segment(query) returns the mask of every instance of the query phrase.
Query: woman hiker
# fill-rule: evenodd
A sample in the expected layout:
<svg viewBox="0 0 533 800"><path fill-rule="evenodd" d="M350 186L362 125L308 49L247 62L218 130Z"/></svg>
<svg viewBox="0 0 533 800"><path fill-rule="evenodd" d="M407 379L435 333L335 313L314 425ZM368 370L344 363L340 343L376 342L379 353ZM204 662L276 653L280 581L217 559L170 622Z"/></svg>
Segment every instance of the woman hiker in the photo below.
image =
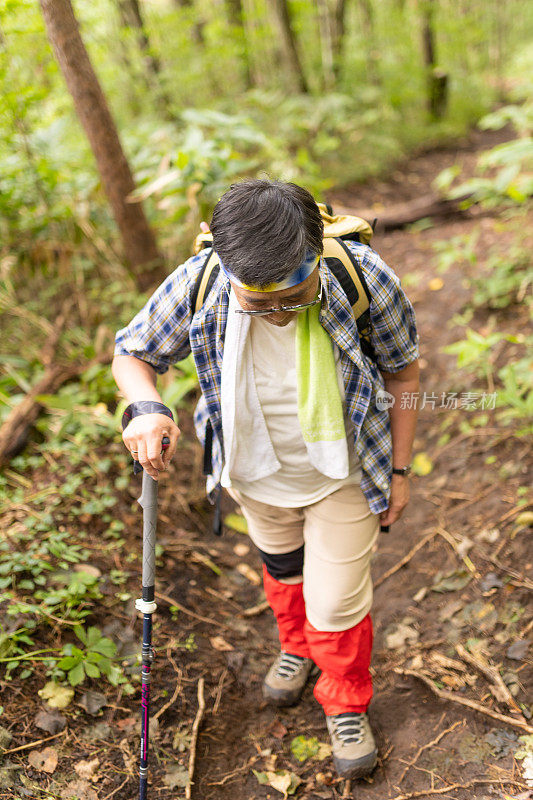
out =
<svg viewBox="0 0 533 800"><path fill-rule="evenodd" d="M118 387L130 404L132 418L122 434L126 447L154 479L167 468L177 446L179 430L156 388L157 375L193 353L202 394L193 419L203 446L209 438L212 465L206 488L212 500L222 485L239 504L263 563L264 590L278 625L281 650L262 684L265 697L275 705L291 705L299 699L310 675L320 672L313 694L324 709L338 775L352 779L369 773L377 763L377 750L366 712L372 696L370 665L373 636L370 560L380 529L399 519L409 499L408 473L417 415L416 402L405 403L402 395L419 392L418 339L414 311L395 274L368 244L346 243L357 257L370 293L370 335L376 361L363 357L357 325L345 292L323 257L323 220L313 197L302 186L273 180L246 180L232 185L215 206L210 228L221 267L202 307L195 312L193 294L210 249L178 265L126 327L117 332L112 371ZM161 438L169 435L171 446L161 455ZM385 404L378 402L377 393L389 399Z"/></svg>

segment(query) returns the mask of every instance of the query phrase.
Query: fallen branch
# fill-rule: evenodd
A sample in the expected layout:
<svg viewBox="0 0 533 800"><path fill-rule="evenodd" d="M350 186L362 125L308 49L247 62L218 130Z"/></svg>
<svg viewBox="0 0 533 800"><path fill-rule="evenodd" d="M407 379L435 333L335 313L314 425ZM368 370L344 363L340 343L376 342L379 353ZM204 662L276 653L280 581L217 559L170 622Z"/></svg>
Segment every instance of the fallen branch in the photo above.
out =
<svg viewBox="0 0 533 800"><path fill-rule="evenodd" d="M457 783L438 788L434 788L405 794L397 795L389 800L412 800L410 799L432 795L439 795L442 797L446 792L458 789L469 788L478 785L511 785L526 789L531 788L521 781L510 779L473 779L463 783Z"/></svg>
<svg viewBox="0 0 533 800"><path fill-rule="evenodd" d="M525 731L530 734L533 734L533 727L526 723L507 715L501 714L468 698L460 697L456 693L446 690L438 689L430 678L414 670L407 669L395 668L394 670L397 674L416 677L425 683L439 699L447 700L461 704L504 723Z"/></svg>
<svg viewBox="0 0 533 800"><path fill-rule="evenodd" d="M388 570L373 583L374 589L383 583L383 582L409 562L414 555L426 544L436 536L438 532L436 530L429 533L422 539L394 566Z"/></svg>
<svg viewBox="0 0 533 800"><path fill-rule="evenodd" d="M193 724L192 733L188 775L189 779L185 794L187 800L191 800L192 784L194 773L196 754L196 749L198 737L199 727L202 720L205 708L204 689L204 678L200 676L198 683L198 710Z"/></svg>
<svg viewBox="0 0 533 800"><path fill-rule="evenodd" d="M466 662L478 669L489 681L492 685L491 690L497 701L505 703L514 711L519 714L521 719L527 724L520 708L514 699L509 689L503 680L497 668L484 661L483 659L475 656L468 651L461 643L456 644L456 650L459 656Z"/></svg>
<svg viewBox="0 0 533 800"><path fill-rule="evenodd" d="M445 735L455 729L460 724L465 724L465 720L461 721L458 720L449 727L441 732L440 734L431 741L420 747L413 759L408 763L398 781L397 784L399 786L410 768L415 765L423 751L437 744Z"/></svg>
<svg viewBox="0 0 533 800"><path fill-rule="evenodd" d="M85 368L78 365L67 366L56 364L47 368L44 374L23 399L13 407L0 428L0 465L5 463L24 448L27 442L29 429L39 415L43 405L36 400L37 395L46 394L54 394L62 384L73 377Z"/></svg>
<svg viewBox="0 0 533 800"><path fill-rule="evenodd" d="M178 695L181 688L181 671L180 669L175 689L173 695L169 701L158 710L152 719L157 719L169 708L173 705Z"/></svg>
<svg viewBox="0 0 533 800"><path fill-rule="evenodd" d="M210 618L204 617L188 609L168 595L156 592L155 597L169 604L169 605L177 607L180 611L186 615L198 620L217 627L220 628L231 629L230 626Z"/></svg>
<svg viewBox="0 0 533 800"><path fill-rule="evenodd" d="M250 617L252 616L256 616L260 614L269 609L269 603L265 600L258 604L243 610L240 616Z"/></svg>
<svg viewBox="0 0 533 800"><path fill-rule="evenodd" d="M0 755L4 756L10 753L17 752L22 750L29 749L42 744L55 738L66 734L68 730L66 727L64 730L58 733L48 737L34 741L30 743L6 750L1 749Z"/></svg>
<svg viewBox="0 0 533 800"><path fill-rule="evenodd" d="M376 229L379 233L397 229L422 219L430 217L447 217L465 212L461 205L463 201L472 197L473 192L467 192L454 199L446 199L435 193L430 193L411 201L393 205L380 213L371 208L355 210L335 205L335 214L355 214L370 221L377 217L378 221Z"/></svg>

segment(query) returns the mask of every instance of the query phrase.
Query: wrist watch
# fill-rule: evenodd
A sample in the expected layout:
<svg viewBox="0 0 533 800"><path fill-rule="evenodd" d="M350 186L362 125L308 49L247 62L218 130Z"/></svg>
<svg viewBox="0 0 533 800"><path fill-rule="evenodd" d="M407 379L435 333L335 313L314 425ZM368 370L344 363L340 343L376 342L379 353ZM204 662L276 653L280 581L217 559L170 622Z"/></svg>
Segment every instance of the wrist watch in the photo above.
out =
<svg viewBox="0 0 533 800"><path fill-rule="evenodd" d="M410 474L412 466L411 464L408 465L401 468L393 468L392 471L393 474L405 475L406 476Z"/></svg>

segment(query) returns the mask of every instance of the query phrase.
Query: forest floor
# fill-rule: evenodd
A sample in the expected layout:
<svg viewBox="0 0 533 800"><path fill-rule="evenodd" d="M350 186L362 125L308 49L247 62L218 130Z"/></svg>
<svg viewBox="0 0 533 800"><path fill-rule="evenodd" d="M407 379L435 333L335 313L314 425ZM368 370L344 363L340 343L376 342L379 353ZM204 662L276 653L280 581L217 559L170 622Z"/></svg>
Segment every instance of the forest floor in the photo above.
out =
<svg viewBox="0 0 533 800"><path fill-rule="evenodd" d="M361 800L397 800L418 797L475 799L533 797L514 755L531 714L532 659L526 641L531 628L532 555L525 532L515 521L525 507L520 499L531 482L530 443L496 420L494 410L441 407L442 393L489 392L490 385L457 370L455 357L441 352L442 346L462 338L462 328L450 320L468 307L471 293L464 280L478 269L491 246L510 247L517 232L496 213L472 209L462 215L374 237L373 247L398 274L415 308L420 338L422 406L413 450L431 459L432 472L411 478L411 500L401 519L381 534L372 560L374 645L372 664L374 695L368 714L379 746L379 764L371 776L351 784L337 778L326 748L300 762L290 746L296 736L328 742L323 714L309 684L299 705L281 711L267 706L261 695L262 679L279 648L273 614L262 606L261 562L246 535L227 527L219 540L211 534L210 508L203 498L200 449L195 440L189 413L181 413L182 443L167 474L160 479L158 541L164 550L158 559L153 639L156 655L152 670L152 715L158 716L150 731L149 798L184 797L191 747L196 757L192 799L259 800L284 796L275 783L302 799L352 797ZM79 800L129 800L137 796L140 690L129 697L107 685L105 705L89 715L79 707L66 709L67 727L45 744L54 745L61 759L53 777L28 765L28 750L15 749L48 736L33 725L43 705L35 690L45 683L37 673L32 683L2 682L3 724L11 735L9 764L4 755L0 775L0 798L71 797L76 780ZM113 563L96 551L94 564L102 573L101 590L108 599L97 605L94 617L106 635L121 643L125 659L138 650L141 628L133 601L139 594L141 513L137 502L141 478L132 478L113 511L126 524L124 545L113 552ZM416 155L395 169L389 179L332 192L329 201L353 208L411 200L426 192L439 170L457 163L471 176L478 153L507 137L501 132L476 132L456 146ZM435 243L470 236L476 229L478 266L455 260L443 275L441 288L430 282L437 277ZM524 310L517 305L495 311L477 308L468 324L481 332L492 324L516 335L528 324ZM126 571L130 600L109 602L116 588L105 578L111 567ZM504 697L478 665L494 667L512 693ZM83 772L73 767L98 759L98 780ZM192 735L202 689L205 706L195 741ZM61 794L60 783L70 781L70 793ZM226 497L223 512L231 512L235 505ZM429 684L451 695L438 698ZM479 709L461 704L469 698ZM244 610L259 606L251 616Z"/></svg>

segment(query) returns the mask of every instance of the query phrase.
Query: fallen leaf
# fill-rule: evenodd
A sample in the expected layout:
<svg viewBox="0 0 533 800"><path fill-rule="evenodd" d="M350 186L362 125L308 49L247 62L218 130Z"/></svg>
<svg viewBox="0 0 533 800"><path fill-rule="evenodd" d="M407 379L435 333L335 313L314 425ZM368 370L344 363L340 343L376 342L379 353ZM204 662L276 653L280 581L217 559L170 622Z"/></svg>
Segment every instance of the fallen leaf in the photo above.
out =
<svg viewBox="0 0 533 800"><path fill-rule="evenodd" d="M214 637L210 637L210 641L211 645L215 650L220 651L231 651L235 648L225 640L220 634Z"/></svg>
<svg viewBox="0 0 533 800"><path fill-rule="evenodd" d="M87 564L76 564L73 569L77 572L84 572L94 577L101 577L102 574L100 569L93 565Z"/></svg>
<svg viewBox="0 0 533 800"><path fill-rule="evenodd" d="M421 476L425 476L431 473L433 469L433 463L429 457L425 452L420 452L415 454L412 463L412 472L416 475Z"/></svg>
<svg viewBox="0 0 533 800"><path fill-rule="evenodd" d="M236 570L253 584L259 586L262 582L260 577L258 573L251 567L247 564L243 562L244 563L240 563L236 566Z"/></svg>
<svg viewBox="0 0 533 800"><path fill-rule="evenodd" d="M520 690L520 685L518 676L515 672L511 671L506 671L502 676L503 680L507 686L512 696L515 697L519 694Z"/></svg>
<svg viewBox="0 0 533 800"><path fill-rule="evenodd" d="M74 696L74 689L60 685L54 681L48 681L42 689L38 691L38 695L43 699L47 701L50 707L55 708L66 708L72 700Z"/></svg>
<svg viewBox="0 0 533 800"><path fill-rule="evenodd" d="M444 285L444 283L443 279L439 277L436 277L429 281L428 285L429 289L433 291L437 291L441 289Z"/></svg>
<svg viewBox="0 0 533 800"><path fill-rule="evenodd" d="M28 761L31 766L37 770L51 774L55 771L58 761L58 754L54 747L47 747L42 750L32 750L28 757Z"/></svg>
<svg viewBox="0 0 533 800"><path fill-rule="evenodd" d="M224 524L228 527L240 533L244 534L248 534L248 527L246 519L241 515L234 513L229 513L224 519Z"/></svg>
<svg viewBox="0 0 533 800"><path fill-rule="evenodd" d="M88 727L87 729L82 731L81 737L90 740L96 740L98 739L107 741L112 735L111 728L108 723L102 720Z"/></svg>
<svg viewBox="0 0 533 800"><path fill-rule="evenodd" d="M517 516L514 524L516 528L520 528L529 526L533 526L533 511L524 511Z"/></svg>
<svg viewBox="0 0 533 800"><path fill-rule="evenodd" d="M165 774L163 779L165 784L171 789L180 788L184 788L188 786L190 782L189 778L188 769L184 767L179 762L169 768Z"/></svg>
<svg viewBox="0 0 533 800"><path fill-rule="evenodd" d="M416 630L403 622L393 623L387 627L384 633L384 638L386 649L401 649L408 645L413 645L418 641L419 635Z"/></svg>
<svg viewBox="0 0 533 800"><path fill-rule="evenodd" d="M79 779L71 782L61 791L61 800L98 800L97 793L88 781Z"/></svg>
<svg viewBox="0 0 533 800"><path fill-rule="evenodd" d="M83 707L87 713L93 716L96 716L103 706L104 707L107 703L106 695L92 690L89 690L83 694L78 704Z"/></svg>
<svg viewBox="0 0 533 800"><path fill-rule="evenodd" d="M136 721L136 717L129 717L119 720L115 723L119 730L123 730L128 731L132 730L135 725Z"/></svg>
<svg viewBox="0 0 533 800"><path fill-rule="evenodd" d="M284 798L295 793L296 790L302 781L295 773L286 771L275 771L259 772L252 770L261 784L268 784L278 791L283 794Z"/></svg>
<svg viewBox="0 0 533 800"><path fill-rule="evenodd" d="M423 586L418 590L412 598L414 602L418 603L422 601L426 595L428 591L428 587L427 586Z"/></svg>
<svg viewBox="0 0 533 800"><path fill-rule="evenodd" d="M9 744L12 740L13 736L9 730L2 726L0 726L0 748L6 749Z"/></svg>
<svg viewBox="0 0 533 800"><path fill-rule="evenodd" d="M287 729L280 720L277 719L268 727L267 732L271 734L274 738L281 739L288 733Z"/></svg>
<svg viewBox="0 0 533 800"><path fill-rule="evenodd" d="M188 730L188 726L185 725L176 730L174 734L172 746L174 750L178 749L178 752L183 752L190 748L191 741L192 737Z"/></svg>
<svg viewBox="0 0 533 800"><path fill-rule="evenodd" d="M492 572L488 572L483 578L480 582L480 587L483 592L487 592L494 588L500 588L503 586L503 582L496 573Z"/></svg>
<svg viewBox="0 0 533 800"><path fill-rule="evenodd" d="M66 718L57 711L51 711L42 710L34 717L34 723L37 727L53 735L64 729L66 725Z"/></svg>
<svg viewBox="0 0 533 800"><path fill-rule="evenodd" d="M98 781L98 777L95 773L100 764L99 760L97 757L89 761L85 761L83 760L74 765L74 769L80 778L94 781Z"/></svg>
<svg viewBox="0 0 533 800"><path fill-rule="evenodd" d="M10 762L0 768L0 789L12 789L16 784L16 770L20 769L19 765Z"/></svg>
<svg viewBox="0 0 533 800"><path fill-rule="evenodd" d="M484 739L469 732L464 732L460 739L457 749L462 758L467 762L474 762L482 764L486 762L491 753L491 748L489 743Z"/></svg>
<svg viewBox="0 0 533 800"><path fill-rule="evenodd" d="M315 755L318 751L319 747L319 740L315 737L307 738L303 735L299 735L292 739L290 747L292 753L297 760L303 762Z"/></svg>
<svg viewBox="0 0 533 800"><path fill-rule="evenodd" d="M483 737L490 744L492 755L498 759L513 753L516 748L517 740L518 738L515 732L502 729L493 729Z"/></svg>
<svg viewBox="0 0 533 800"><path fill-rule="evenodd" d="M463 588L471 581L472 577L470 571L464 570L455 570L444 575L441 571L435 575L433 584L431 587L432 591L443 592L457 591Z"/></svg>
<svg viewBox="0 0 533 800"><path fill-rule="evenodd" d="M506 652L506 656L510 659L517 660L523 660L527 653L529 646L529 641L525 640L516 640L513 644L509 646Z"/></svg>

